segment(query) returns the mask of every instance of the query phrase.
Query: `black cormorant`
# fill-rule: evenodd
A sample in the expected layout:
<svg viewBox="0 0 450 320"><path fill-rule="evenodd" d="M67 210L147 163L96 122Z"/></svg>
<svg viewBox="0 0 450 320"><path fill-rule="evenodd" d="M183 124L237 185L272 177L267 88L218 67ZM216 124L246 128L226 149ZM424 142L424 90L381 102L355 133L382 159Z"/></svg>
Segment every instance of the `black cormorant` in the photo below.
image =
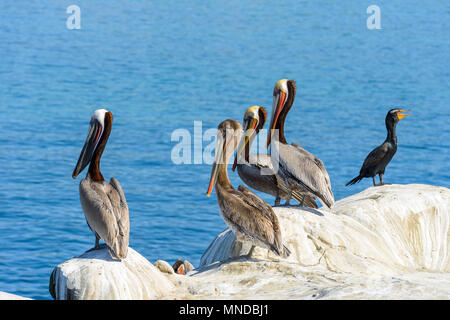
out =
<svg viewBox="0 0 450 320"><path fill-rule="evenodd" d="M387 138L382 144L370 152L366 158L361 168L359 175L348 182L346 186L354 184L367 177L372 177L374 186L376 186L375 177L378 173L380 180L380 185L383 185L383 176L386 167L393 157L397 149L397 145L396 126L399 120L409 115L410 114L401 114L401 112L409 111L410 110L396 109L391 109L387 114L385 121L387 130Z"/></svg>

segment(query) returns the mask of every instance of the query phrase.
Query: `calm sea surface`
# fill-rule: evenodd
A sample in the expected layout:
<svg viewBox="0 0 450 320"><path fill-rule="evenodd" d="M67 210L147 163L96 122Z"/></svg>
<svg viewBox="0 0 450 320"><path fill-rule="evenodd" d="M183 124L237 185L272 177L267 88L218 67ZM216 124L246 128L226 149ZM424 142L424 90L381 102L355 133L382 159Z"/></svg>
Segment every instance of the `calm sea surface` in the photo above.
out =
<svg viewBox="0 0 450 320"><path fill-rule="evenodd" d="M399 148L385 175L386 182L403 184L420 183L449 187L450 175L450 1L225 1L150 1L16 1L0 1L0 290L37 299L49 299L48 282L52 269L58 264L82 253L94 245L94 236L87 226L79 201L78 185L85 172L75 181L71 175L87 133L90 117L95 109L106 106L114 115L113 130L102 159L101 168L105 178L116 177L121 183L129 203L131 224L130 245L152 262L162 258L172 263L178 258L188 259L196 266L204 250L217 234L227 227L218 213L215 192L209 199L205 196L211 168L205 164L176 165L171 162L172 131L184 128L193 134L195 121L202 121L203 133L228 118L241 121L246 108L256 104L271 108L273 86L278 79L289 78L297 81L297 97L287 118L285 134L289 142L296 142L323 160L330 176L336 200L370 187L371 178L351 187L343 187L347 181L357 175L366 154L384 140L386 134L384 120L387 110L397 106L413 109L413 116L400 121L397 129ZM68 30L66 9L71 3L81 6L81 30ZM381 7L381 30L368 30L366 9L372 3ZM240 181L236 173L229 174L236 187ZM261 194L262 198L272 204L274 198Z"/></svg>

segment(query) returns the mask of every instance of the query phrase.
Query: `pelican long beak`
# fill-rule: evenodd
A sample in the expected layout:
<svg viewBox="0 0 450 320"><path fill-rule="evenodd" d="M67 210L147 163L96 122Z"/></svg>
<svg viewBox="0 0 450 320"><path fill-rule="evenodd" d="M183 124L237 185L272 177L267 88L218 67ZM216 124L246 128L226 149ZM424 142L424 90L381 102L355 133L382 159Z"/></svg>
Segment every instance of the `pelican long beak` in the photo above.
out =
<svg viewBox="0 0 450 320"><path fill-rule="evenodd" d="M272 115L268 133L267 138L266 148L268 148L270 144L275 130L274 130L280 114L282 110L286 100L287 94L284 92L280 90L278 94L274 97L272 108Z"/></svg>
<svg viewBox="0 0 450 320"><path fill-rule="evenodd" d="M245 133L243 137L242 137L238 148L238 152L236 154L234 162L232 169L234 172L237 165L237 161L240 155L243 151L248 143L249 143L250 139L256 130L256 126L258 125L258 120L254 118L249 119L251 120L245 120L243 128L244 126Z"/></svg>
<svg viewBox="0 0 450 320"><path fill-rule="evenodd" d="M411 110L402 109L398 111L397 116L399 120L400 120L407 116L410 116L410 114L400 114L403 112L408 112L408 111L410 112Z"/></svg>
<svg viewBox="0 0 450 320"><path fill-rule="evenodd" d="M92 158L94 152L103 130L101 125L96 119L92 118L91 120L89 129L85 143L82 149L76 165L74 170L72 174L72 178L76 178L80 172L82 172L87 165L88 165Z"/></svg>
<svg viewBox="0 0 450 320"><path fill-rule="evenodd" d="M219 171L219 164L224 161L223 160L223 156L224 143L223 138L222 136L218 136L217 144L216 146L215 153L215 157L211 173L210 181L206 195L209 197L216 182Z"/></svg>

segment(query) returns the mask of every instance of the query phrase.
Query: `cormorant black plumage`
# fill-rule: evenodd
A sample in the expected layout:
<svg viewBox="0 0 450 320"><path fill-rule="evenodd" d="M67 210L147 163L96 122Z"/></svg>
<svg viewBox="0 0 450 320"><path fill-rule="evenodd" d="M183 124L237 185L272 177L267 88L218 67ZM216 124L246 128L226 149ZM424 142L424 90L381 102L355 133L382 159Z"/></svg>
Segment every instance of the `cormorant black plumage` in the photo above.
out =
<svg viewBox="0 0 450 320"><path fill-rule="evenodd" d="M359 175L348 182L347 182L346 186L354 184L367 177L372 177L374 186L376 185L375 181L375 177L378 173L380 180L380 185L384 185L382 176L383 176L386 167L393 157L397 150L397 145L396 126L399 120L408 115L409 114L401 114L401 112L407 111L402 109L391 109L387 114L385 122L387 130L387 138L382 144L370 152L366 158L361 168Z"/></svg>

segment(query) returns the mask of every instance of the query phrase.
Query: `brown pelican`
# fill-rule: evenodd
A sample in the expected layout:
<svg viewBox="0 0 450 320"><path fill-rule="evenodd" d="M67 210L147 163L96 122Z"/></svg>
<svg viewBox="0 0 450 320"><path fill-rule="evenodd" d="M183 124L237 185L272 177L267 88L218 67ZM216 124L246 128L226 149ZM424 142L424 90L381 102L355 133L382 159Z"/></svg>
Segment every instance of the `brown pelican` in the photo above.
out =
<svg viewBox="0 0 450 320"><path fill-rule="evenodd" d="M221 216L240 242L252 242L252 247L249 253L249 257L253 250L254 246L258 246L269 249L279 256L288 257L290 252L283 244L279 223L277 218L271 207L247 188L241 185L235 190L232 186L228 178L227 171L227 165L233 153L236 149L242 133L242 126L236 120L225 120L219 125L218 129L217 142L215 154L215 159L212 170L207 196L209 196L214 186L216 187L216 192Z"/></svg>
<svg viewBox="0 0 450 320"><path fill-rule="evenodd" d="M385 120L387 131L387 137L383 144L372 150L366 158L360 170L360 174L348 182L346 186L355 184L365 177L372 177L374 186L376 186L375 177L378 173L380 180L380 185L383 185L383 176L386 167L393 157L397 150L397 144L396 127L399 120L409 115L400 113L411 110L395 109L391 109L387 114Z"/></svg>
<svg viewBox="0 0 450 320"><path fill-rule="evenodd" d="M233 167L233 172L236 168L241 179L249 186L254 189L271 195L275 197L275 206L280 205L280 199L287 200L286 204L289 204L289 200L293 198L304 205L314 208L318 207L313 198L309 197L307 193L302 192L294 187L292 192L286 177L281 171L275 172L271 160L270 155L266 154L249 154L253 140L263 127L265 123L267 116L265 108L258 106L253 106L248 108L244 116L243 125L246 139L242 139L243 144L238 148Z"/></svg>
<svg viewBox="0 0 450 320"><path fill-rule="evenodd" d="M277 82L274 88L272 112L271 121L267 138L267 148L270 144L273 137L275 140L271 148L272 161L278 159L279 170L285 175L292 189L297 189L307 193L313 199L317 197L324 206L331 207L334 203L334 197L331 188L329 176L321 160L316 157L295 143L287 144L284 134L284 124L286 116L292 106L295 96L296 90L296 86L293 80L282 79ZM277 135L273 136L276 131Z"/></svg>
<svg viewBox="0 0 450 320"><path fill-rule="evenodd" d="M96 238L94 250L99 248L99 238L103 239L108 247L112 256L119 259L125 258L127 254L129 239L129 212L125 196L119 183L116 178L111 178L109 185L104 179L99 169L100 159L110 134L112 125L113 117L112 113L104 109L100 109L95 111L91 119L88 134L72 176L75 179L82 170L90 163L89 169L85 179L82 179L79 187L80 197L80 201L89 227L94 233Z"/></svg>

